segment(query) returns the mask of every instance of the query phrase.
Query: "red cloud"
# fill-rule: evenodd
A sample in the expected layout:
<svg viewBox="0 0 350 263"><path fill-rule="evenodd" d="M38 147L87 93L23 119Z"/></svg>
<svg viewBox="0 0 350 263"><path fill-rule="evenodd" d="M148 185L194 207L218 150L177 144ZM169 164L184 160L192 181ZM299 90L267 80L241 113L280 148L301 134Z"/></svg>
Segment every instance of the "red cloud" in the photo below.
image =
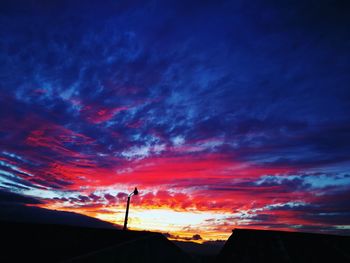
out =
<svg viewBox="0 0 350 263"><path fill-rule="evenodd" d="M200 155L194 156L160 157L147 158L129 163L126 163L133 169L125 173L119 173L116 181L122 183L136 183L149 186L169 184L182 187L190 187L194 185L217 182L221 180L226 181L230 181L236 179L256 178L262 175L271 174L280 174L292 171L286 168L271 168L261 167L247 163L233 160L222 154L204 154Z"/></svg>
<svg viewBox="0 0 350 263"><path fill-rule="evenodd" d="M82 156L82 154L71 150L64 144L82 145L86 144L90 144L94 142L94 140L82 134L77 133L62 126L57 125L49 123L43 123L36 129L31 131L27 137L25 141L26 144L31 146L38 147L44 147L62 154L66 156L77 157Z"/></svg>
<svg viewBox="0 0 350 263"><path fill-rule="evenodd" d="M97 124L104 122L105 122L111 119L118 113L129 109L130 108L125 106L110 108L104 108L96 106L89 105L82 108L81 113L84 117L85 115L86 120L92 123Z"/></svg>

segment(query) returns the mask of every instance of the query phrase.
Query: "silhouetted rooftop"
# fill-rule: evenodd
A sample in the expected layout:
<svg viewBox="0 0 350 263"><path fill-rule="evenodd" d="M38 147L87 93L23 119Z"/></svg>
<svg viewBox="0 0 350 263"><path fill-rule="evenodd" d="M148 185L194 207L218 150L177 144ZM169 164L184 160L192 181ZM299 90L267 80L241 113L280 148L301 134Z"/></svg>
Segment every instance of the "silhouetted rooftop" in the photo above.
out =
<svg viewBox="0 0 350 263"><path fill-rule="evenodd" d="M350 263L350 237L330 235L292 232L274 231L242 229L235 229L230 237L225 244L218 257L216 262L225 263L232 262L239 263L243 262L247 263L254 262L270 262L287 263L338 262Z"/></svg>
<svg viewBox="0 0 350 263"><path fill-rule="evenodd" d="M172 262L178 262L185 263L189 261L188 256L183 251L161 234L152 232L142 231L126 231L110 229L93 228L57 225L34 224L18 223L0 222L0 229L2 246L0 256L0 262L107 262Z"/></svg>

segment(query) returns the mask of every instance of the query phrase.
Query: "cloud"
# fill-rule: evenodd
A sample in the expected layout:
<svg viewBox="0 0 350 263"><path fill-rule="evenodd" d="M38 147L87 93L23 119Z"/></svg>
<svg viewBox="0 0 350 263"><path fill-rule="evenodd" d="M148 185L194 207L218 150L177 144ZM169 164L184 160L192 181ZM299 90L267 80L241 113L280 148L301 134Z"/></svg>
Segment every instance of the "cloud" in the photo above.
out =
<svg viewBox="0 0 350 263"><path fill-rule="evenodd" d="M138 206L229 213L251 211L250 217L243 224L256 224L274 227L292 225L300 229L325 222L346 223L347 209L342 191L349 190L349 179L345 175L349 169L348 154L350 150L350 112L348 32L349 18L346 14L348 4L343 1L322 1L317 5L308 3L280 4L272 1L247 3L243 1L216 1L181 3L177 1L137 4L132 1L108 1L102 6L96 1L89 1L83 5L66 1L47 4L18 3L0 3L0 24L4 25L0 31L1 61L0 108L0 187L9 192L29 194L53 207L74 208L94 206L97 210L124 200L129 190L136 185L145 192L134 200ZM306 206L290 206L291 202L305 202Z"/></svg>
<svg viewBox="0 0 350 263"><path fill-rule="evenodd" d="M105 194L105 196L104 196L107 201L110 202L114 202L116 200L115 196L114 196L110 194Z"/></svg>
<svg viewBox="0 0 350 263"><path fill-rule="evenodd" d="M164 236L168 238L173 239L185 241L197 241L202 240L202 238L199 234L195 234L191 237L183 237L178 235L174 235L169 233L163 233Z"/></svg>

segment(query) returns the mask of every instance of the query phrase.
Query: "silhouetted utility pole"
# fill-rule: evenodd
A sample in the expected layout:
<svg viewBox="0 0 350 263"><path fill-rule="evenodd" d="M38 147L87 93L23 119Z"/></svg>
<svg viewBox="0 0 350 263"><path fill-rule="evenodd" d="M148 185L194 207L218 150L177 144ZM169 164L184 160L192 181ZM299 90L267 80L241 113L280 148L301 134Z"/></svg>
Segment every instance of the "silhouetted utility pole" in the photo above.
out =
<svg viewBox="0 0 350 263"><path fill-rule="evenodd" d="M129 209L130 199L132 195L138 195L138 191L136 187L135 187L134 191L128 195L127 204L125 217L123 230L127 230L127 225L128 217Z"/></svg>

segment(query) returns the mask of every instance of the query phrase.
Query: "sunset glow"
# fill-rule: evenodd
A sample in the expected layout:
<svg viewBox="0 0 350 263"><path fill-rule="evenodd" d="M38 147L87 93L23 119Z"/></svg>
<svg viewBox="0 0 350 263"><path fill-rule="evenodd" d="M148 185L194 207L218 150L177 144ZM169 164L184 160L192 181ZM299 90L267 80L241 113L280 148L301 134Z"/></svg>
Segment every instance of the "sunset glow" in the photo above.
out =
<svg viewBox="0 0 350 263"><path fill-rule="evenodd" d="M348 19L342 16L337 20L333 12L320 3L317 8L301 1L289 8L257 1L249 5L244 1L206 1L195 4L178 1L145 2L141 5L120 1L87 1L83 3L63 1L29 1L22 5L1 4L0 62L0 190L35 198L39 202L20 204L79 213L123 226L127 195L137 186L140 194L131 198L129 229L163 232L170 238L198 242L227 239L235 227L333 233L348 233L350 229L350 99L348 70L350 66Z"/></svg>

